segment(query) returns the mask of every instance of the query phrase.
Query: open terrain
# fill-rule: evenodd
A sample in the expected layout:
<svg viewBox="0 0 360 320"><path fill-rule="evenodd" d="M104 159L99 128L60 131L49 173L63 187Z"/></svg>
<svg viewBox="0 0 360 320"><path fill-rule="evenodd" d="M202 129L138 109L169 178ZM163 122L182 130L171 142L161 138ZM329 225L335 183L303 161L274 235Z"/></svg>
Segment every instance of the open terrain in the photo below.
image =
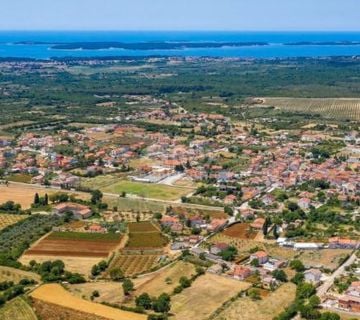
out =
<svg viewBox="0 0 360 320"><path fill-rule="evenodd" d="M250 284L224 277L212 274L206 274L200 277L193 283L191 287L186 289L181 293L174 296L172 300L172 307L171 312L173 313L176 320L201 319L206 319L225 302L240 292L249 288Z"/></svg>
<svg viewBox="0 0 360 320"><path fill-rule="evenodd" d="M174 288L178 286L179 280L182 276L189 278L195 274L195 268L193 264L184 262L183 261L179 261L174 264L172 264L146 277L147 280L141 285L137 288L135 294L139 295L146 292L151 296L155 296L160 293L165 292L169 294L172 293Z"/></svg>
<svg viewBox="0 0 360 320"><path fill-rule="evenodd" d="M264 105L268 105L273 106L282 110L314 114L318 114L329 119L347 119L356 121L360 121L360 99L354 98L298 98L276 97L265 97L264 100Z"/></svg>
<svg viewBox="0 0 360 320"><path fill-rule="evenodd" d="M22 297L18 297L12 300L0 309L0 319L7 320L36 320L38 319L33 310L27 302Z"/></svg>
<svg viewBox="0 0 360 320"><path fill-rule="evenodd" d="M128 241L126 245L126 249L131 250L143 250L160 249L164 247L168 243L168 239L164 236L158 228L150 222L137 222L135 223L131 223L128 225L129 229L129 237Z"/></svg>
<svg viewBox="0 0 360 320"><path fill-rule="evenodd" d="M230 237L241 239L251 239L251 240L255 239L255 238L258 233L258 232L251 229L250 225L245 223L239 223L231 226L223 231L223 234Z"/></svg>
<svg viewBox="0 0 360 320"><path fill-rule="evenodd" d="M114 184L101 188L102 192L122 194L120 193L125 192L128 194L132 194L140 197L157 199L166 200L177 200L186 195L190 193L194 189L190 188L182 188L159 184L154 184L135 182L123 180Z"/></svg>
<svg viewBox="0 0 360 320"><path fill-rule="evenodd" d="M80 298L84 298L89 300L95 290L99 292L100 297L94 299L94 302L99 302L97 303L105 302L113 304L122 304L124 297L122 286L122 284L118 282L114 282L106 281L107 282L98 281L96 282L91 282L80 284L74 284L70 285L70 284L66 285L66 288L73 294Z"/></svg>
<svg viewBox="0 0 360 320"><path fill-rule="evenodd" d="M325 250L307 251L302 252L299 258L304 264L305 266L309 267L326 268L332 270L336 269L341 263L341 261L347 256L352 254L352 250L344 249L323 249Z"/></svg>
<svg viewBox="0 0 360 320"><path fill-rule="evenodd" d="M26 218L28 217L25 215L6 214L0 213L0 230L1 230L13 224Z"/></svg>
<svg viewBox="0 0 360 320"><path fill-rule="evenodd" d="M22 209L26 209L30 208L34 200L35 193L37 193L43 197L46 193L50 195L61 190L55 190L40 186L22 183L14 183L10 182L8 186L0 184L0 203L4 203L7 201L13 201L21 205ZM71 193L78 198L87 199L89 198L89 194L79 192L63 191L66 192Z"/></svg>
<svg viewBox="0 0 360 320"><path fill-rule="evenodd" d="M52 304L59 307L62 307L81 312L87 314L89 314L107 319L118 320L145 320L147 316L143 315L129 312L113 308L103 305L87 301L80 298L74 296L63 288L63 287L57 284L46 284L38 288L30 294L33 299L37 300L42 301L48 304ZM83 319L87 319L86 315ZM70 320L72 318L65 318Z"/></svg>
<svg viewBox="0 0 360 320"><path fill-rule="evenodd" d="M150 270L155 267L158 262L160 258L160 255L131 255L133 254L126 255L120 254L113 258L109 270L116 268L120 268L123 272L125 276L132 276L143 273Z"/></svg>
<svg viewBox="0 0 360 320"><path fill-rule="evenodd" d="M0 282L5 281L14 281L12 282L17 283L22 279L31 279L40 282L40 277L39 275L32 272L29 272L18 269L13 268L4 266L0 266Z"/></svg>
<svg viewBox="0 0 360 320"><path fill-rule="evenodd" d="M109 256L110 252L116 248L120 244L121 236L117 234L96 234L88 233L66 232L53 232L44 238L24 253L27 255L46 255L76 257L101 257L105 258Z"/></svg>
<svg viewBox="0 0 360 320"><path fill-rule="evenodd" d="M215 320L271 320L284 309L294 300L296 287L293 283L286 283L266 297L260 300L255 301L247 297L241 298L238 299L216 317Z"/></svg>

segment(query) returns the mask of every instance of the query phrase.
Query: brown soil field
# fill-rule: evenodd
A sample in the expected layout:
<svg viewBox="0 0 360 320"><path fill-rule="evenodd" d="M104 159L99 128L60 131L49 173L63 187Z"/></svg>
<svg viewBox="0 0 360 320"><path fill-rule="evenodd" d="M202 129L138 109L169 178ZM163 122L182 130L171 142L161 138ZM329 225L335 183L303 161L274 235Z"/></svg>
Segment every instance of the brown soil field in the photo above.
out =
<svg viewBox="0 0 360 320"><path fill-rule="evenodd" d="M204 320L209 318L211 314L215 312L224 303L241 291L246 290L251 286L250 284L221 276L210 274L205 274L204 276L200 276L192 285L191 287L184 290L179 294L175 295L172 299L171 304L172 304L171 313L173 313L176 320L182 320L195 319Z"/></svg>
<svg viewBox="0 0 360 320"><path fill-rule="evenodd" d="M138 287L135 292L135 295L139 295L146 292L151 296L156 296L160 293L164 292L169 294L173 292L174 288L179 285L179 281L180 277L185 276L189 278L196 274L195 268L193 264L184 262L183 261L179 261L174 264L172 264L149 276L147 281Z"/></svg>
<svg viewBox="0 0 360 320"><path fill-rule="evenodd" d="M247 240L248 239L254 240L258 233L258 232L252 230L249 224L243 223L238 223L240 224L235 224L224 230L223 233L224 235L235 238Z"/></svg>
<svg viewBox="0 0 360 320"><path fill-rule="evenodd" d="M98 257L107 258L112 251L120 244L120 239L117 241L111 241L107 240L103 241L99 239L94 240L86 239L78 239L80 238L69 239L53 238L51 234L46 237L42 239L29 249L25 253L25 255L44 255L76 257Z"/></svg>
<svg viewBox="0 0 360 320"><path fill-rule="evenodd" d="M74 296L63 288L63 287L57 284L47 284L38 288L30 294L32 298L58 306L70 309L75 311L84 313L89 315L89 318L86 316L82 318L64 318L69 320L84 319L98 319L95 317L117 320L144 320L148 317L144 315L133 313L90 302ZM50 318L46 316L42 318L49 320L52 319L58 319L60 318ZM96 318L91 318L92 315Z"/></svg>
<svg viewBox="0 0 360 320"><path fill-rule="evenodd" d="M291 283L286 283L263 299L255 301L247 297L245 298L240 298L235 301L214 319L218 320L271 320L280 313L294 300L295 296L296 286Z"/></svg>

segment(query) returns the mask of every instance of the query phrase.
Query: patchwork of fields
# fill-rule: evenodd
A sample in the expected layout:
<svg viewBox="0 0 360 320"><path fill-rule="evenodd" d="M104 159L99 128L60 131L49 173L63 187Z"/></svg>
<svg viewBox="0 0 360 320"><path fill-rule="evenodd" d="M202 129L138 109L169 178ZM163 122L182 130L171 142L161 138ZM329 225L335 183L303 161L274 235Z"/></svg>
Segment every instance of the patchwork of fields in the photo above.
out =
<svg viewBox="0 0 360 320"><path fill-rule="evenodd" d="M267 97L262 99L264 100L264 105L270 105L282 109L282 110L299 112L313 114L319 114L326 118L336 120L341 119L345 120L347 119L356 121L360 121L360 99L352 98L282 98L284 97L274 98Z"/></svg>

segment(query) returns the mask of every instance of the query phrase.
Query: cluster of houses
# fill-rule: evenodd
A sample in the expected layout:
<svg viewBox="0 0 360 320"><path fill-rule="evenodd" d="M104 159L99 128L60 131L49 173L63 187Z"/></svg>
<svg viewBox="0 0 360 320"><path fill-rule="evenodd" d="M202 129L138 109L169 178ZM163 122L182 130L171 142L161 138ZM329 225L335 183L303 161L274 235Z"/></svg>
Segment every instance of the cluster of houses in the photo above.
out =
<svg viewBox="0 0 360 320"><path fill-rule="evenodd" d="M351 283L350 287L346 290L345 294L338 298L338 304L339 308L349 311L354 312L360 312L360 281L356 281Z"/></svg>

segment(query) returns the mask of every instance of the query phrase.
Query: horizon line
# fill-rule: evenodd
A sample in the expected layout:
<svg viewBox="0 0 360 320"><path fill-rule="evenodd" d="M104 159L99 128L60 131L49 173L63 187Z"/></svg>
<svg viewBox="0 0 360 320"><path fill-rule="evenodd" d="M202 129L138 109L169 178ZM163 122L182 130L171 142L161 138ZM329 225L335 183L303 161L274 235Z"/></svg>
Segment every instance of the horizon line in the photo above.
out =
<svg viewBox="0 0 360 320"><path fill-rule="evenodd" d="M320 29L306 30L297 29L291 30L282 30L278 29L270 30L259 30L251 29L253 30L239 29L202 29L186 29L184 30L174 29L116 29L0 29L0 32L251 32L260 32L269 33L271 32L288 33L306 32L309 33L317 32L322 33L340 33L349 32L360 33L360 29L358 30L324 30Z"/></svg>

